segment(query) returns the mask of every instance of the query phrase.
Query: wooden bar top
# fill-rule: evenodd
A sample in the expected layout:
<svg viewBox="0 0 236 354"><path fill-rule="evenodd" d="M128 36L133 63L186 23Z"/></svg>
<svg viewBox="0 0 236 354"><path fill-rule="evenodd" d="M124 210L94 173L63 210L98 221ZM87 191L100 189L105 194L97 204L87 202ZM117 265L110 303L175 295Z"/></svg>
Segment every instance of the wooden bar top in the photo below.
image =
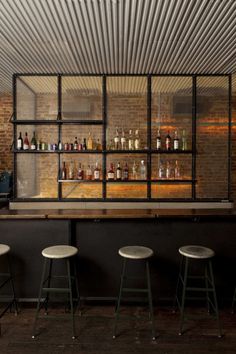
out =
<svg viewBox="0 0 236 354"><path fill-rule="evenodd" d="M236 209L142 209L135 210L129 209L107 209L97 210L93 209L53 210L16 210L0 209L0 220L14 219L18 220L25 219L44 219L51 220L89 219L157 219L186 218L190 219L207 218L228 218L232 219L236 218Z"/></svg>

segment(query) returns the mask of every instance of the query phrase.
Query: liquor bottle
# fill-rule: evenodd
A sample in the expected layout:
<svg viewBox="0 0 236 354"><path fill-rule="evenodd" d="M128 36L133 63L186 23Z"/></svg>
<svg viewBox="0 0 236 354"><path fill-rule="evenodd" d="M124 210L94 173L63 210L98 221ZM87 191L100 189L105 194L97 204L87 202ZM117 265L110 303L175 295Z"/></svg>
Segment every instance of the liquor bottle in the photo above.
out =
<svg viewBox="0 0 236 354"><path fill-rule="evenodd" d="M178 131L176 130L174 134L173 147L174 150L179 150L179 144Z"/></svg>
<svg viewBox="0 0 236 354"><path fill-rule="evenodd" d="M145 161L143 160L141 160L140 169L140 179L145 180L146 180L146 170Z"/></svg>
<svg viewBox="0 0 236 354"><path fill-rule="evenodd" d="M84 138L82 146L82 150L87 150L86 138Z"/></svg>
<svg viewBox="0 0 236 354"><path fill-rule="evenodd" d="M114 150L114 143L112 139L110 139L110 142L108 146L108 150Z"/></svg>
<svg viewBox="0 0 236 354"><path fill-rule="evenodd" d="M156 146L157 150L161 150L161 136L160 129L158 129L157 133Z"/></svg>
<svg viewBox="0 0 236 354"><path fill-rule="evenodd" d="M73 180L74 178L74 173L72 160L70 164L69 163L68 174L68 178L69 180Z"/></svg>
<svg viewBox="0 0 236 354"><path fill-rule="evenodd" d="M70 144L66 143L64 145L64 150L67 151L69 150L69 145Z"/></svg>
<svg viewBox="0 0 236 354"><path fill-rule="evenodd" d="M92 180L92 174L93 176L92 171L92 170L90 165L89 164L86 170L86 179L88 180Z"/></svg>
<svg viewBox="0 0 236 354"><path fill-rule="evenodd" d="M32 150L36 150L37 144L36 137L35 136L35 132L33 132L33 136L31 140L30 149Z"/></svg>
<svg viewBox="0 0 236 354"><path fill-rule="evenodd" d="M120 164L118 161L116 172L116 180L118 180L118 181L122 179L122 170L120 166Z"/></svg>
<svg viewBox="0 0 236 354"><path fill-rule="evenodd" d="M139 130L136 130L135 133L134 146L135 150L139 150L140 148L140 143Z"/></svg>
<svg viewBox="0 0 236 354"><path fill-rule="evenodd" d="M94 149L93 148L93 141L90 131L89 134L87 142L87 148L90 150Z"/></svg>
<svg viewBox="0 0 236 354"><path fill-rule="evenodd" d="M67 171L65 162L63 162L63 166L61 170L61 178L62 180L66 180L67 178Z"/></svg>
<svg viewBox="0 0 236 354"><path fill-rule="evenodd" d="M95 166L94 173L94 180L100 180L100 170L98 166L98 162L97 161Z"/></svg>
<svg viewBox="0 0 236 354"><path fill-rule="evenodd" d="M37 150L38 152L41 148L41 142L39 141L37 141Z"/></svg>
<svg viewBox="0 0 236 354"><path fill-rule="evenodd" d="M28 150L29 148L29 144L28 135L26 131L23 145L23 150Z"/></svg>
<svg viewBox="0 0 236 354"><path fill-rule="evenodd" d="M79 163L78 168L78 180L83 180L84 178L84 173L82 168L81 163Z"/></svg>
<svg viewBox="0 0 236 354"><path fill-rule="evenodd" d="M73 147L73 150L78 150L78 141L76 136L75 139Z"/></svg>
<svg viewBox="0 0 236 354"><path fill-rule="evenodd" d="M96 150L101 151L102 151L102 144L101 144L99 139L97 139L96 146Z"/></svg>
<svg viewBox="0 0 236 354"><path fill-rule="evenodd" d="M166 179L172 178L171 177L171 166L169 161L167 161L166 166Z"/></svg>
<svg viewBox="0 0 236 354"><path fill-rule="evenodd" d="M20 131L19 136L17 140L17 150L22 150L23 148L23 143L22 134Z"/></svg>
<svg viewBox="0 0 236 354"><path fill-rule="evenodd" d="M133 137L132 130L129 130L128 146L129 151L130 150L134 150L134 142Z"/></svg>
<svg viewBox="0 0 236 354"><path fill-rule="evenodd" d="M111 162L110 166L110 170L109 168L107 176L108 180L109 181L114 181L115 176L113 164Z"/></svg>
<svg viewBox="0 0 236 354"><path fill-rule="evenodd" d="M124 181L128 181L129 179L129 171L127 161L123 170L123 179Z"/></svg>
<svg viewBox="0 0 236 354"><path fill-rule="evenodd" d="M83 146L80 140L80 137L78 140L78 150L82 150L83 148Z"/></svg>
<svg viewBox="0 0 236 354"><path fill-rule="evenodd" d="M74 179L77 179L78 175L78 170L76 166L76 162L74 160L74 166L73 171Z"/></svg>
<svg viewBox="0 0 236 354"><path fill-rule="evenodd" d="M73 149L73 144L69 143L68 146L68 151L72 151Z"/></svg>
<svg viewBox="0 0 236 354"><path fill-rule="evenodd" d="M175 179L179 179L180 177L180 168L178 162L178 160L176 160L175 163L174 173L174 177Z"/></svg>
<svg viewBox="0 0 236 354"><path fill-rule="evenodd" d="M162 162L161 160L158 168L158 177L159 179L163 179L165 176L165 171L164 166Z"/></svg>
<svg viewBox="0 0 236 354"><path fill-rule="evenodd" d="M138 178L138 167L135 161L134 162L132 168L132 178L133 180L137 180Z"/></svg>
<svg viewBox="0 0 236 354"><path fill-rule="evenodd" d="M116 130L114 140L114 144L115 150L119 150L120 145L120 141L118 128L116 128Z"/></svg>
<svg viewBox="0 0 236 354"><path fill-rule="evenodd" d="M182 148L183 152L185 150L187 150L187 142L186 133L185 129L183 129L182 134Z"/></svg>
<svg viewBox="0 0 236 354"><path fill-rule="evenodd" d="M126 150L127 149L126 142L125 132L123 128L122 130L121 143L121 150Z"/></svg>
<svg viewBox="0 0 236 354"><path fill-rule="evenodd" d="M61 141L59 139L58 144L58 149L60 152L63 148L63 145Z"/></svg>
<svg viewBox="0 0 236 354"><path fill-rule="evenodd" d="M171 150L171 138L168 130L166 137L165 138L165 142L166 150Z"/></svg>

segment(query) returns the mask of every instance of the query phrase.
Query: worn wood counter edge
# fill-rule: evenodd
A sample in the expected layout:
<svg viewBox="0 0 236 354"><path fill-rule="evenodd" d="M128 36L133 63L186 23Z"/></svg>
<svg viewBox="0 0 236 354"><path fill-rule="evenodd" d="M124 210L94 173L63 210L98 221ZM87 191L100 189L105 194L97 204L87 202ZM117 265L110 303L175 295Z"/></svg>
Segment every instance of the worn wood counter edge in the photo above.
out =
<svg viewBox="0 0 236 354"><path fill-rule="evenodd" d="M204 209L159 209L129 210L131 209L117 210L106 209L98 210L28 210L16 210L0 209L0 220L6 220L37 219L85 219L155 219L188 218L224 218L236 218L236 210Z"/></svg>

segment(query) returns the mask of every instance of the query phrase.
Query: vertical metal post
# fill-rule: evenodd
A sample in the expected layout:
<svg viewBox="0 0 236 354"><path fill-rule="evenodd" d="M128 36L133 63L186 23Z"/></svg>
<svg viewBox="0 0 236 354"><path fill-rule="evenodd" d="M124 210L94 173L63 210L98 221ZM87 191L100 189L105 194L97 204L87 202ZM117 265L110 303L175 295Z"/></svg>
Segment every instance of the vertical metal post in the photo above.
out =
<svg viewBox="0 0 236 354"><path fill-rule="evenodd" d="M13 88L12 86L13 92L13 122L15 123L17 119L17 75L14 74L13 77L13 83L12 81ZM13 197L14 199L17 198L17 155L14 151L13 163ZM16 146L17 136L17 125L15 124L13 124L13 148L15 151Z"/></svg>
<svg viewBox="0 0 236 354"><path fill-rule="evenodd" d="M62 119L61 108L62 97L61 82L61 76L59 73L58 78L58 114L57 119L60 120ZM61 122L57 122L58 126L58 142L61 141L62 136L61 132L62 126L61 127ZM62 186L60 182L58 182L58 200L60 201L62 197ZM60 177L61 159L61 154L62 153L58 152L58 178Z"/></svg>
<svg viewBox="0 0 236 354"><path fill-rule="evenodd" d="M107 100L106 77L104 74L103 79L103 88L102 93L103 97L102 98L103 124L102 141L102 187L102 196L103 200L106 199L106 162L107 158L106 151L106 139L107 119Z"/></svg>
<svg viewBox="0 0 236 354"><path fill-rule="evenodd" d="M196 198L196 122L197 104L197 92L196 83L197 85L196 75L194 75L192 79L192 199L195 200Z"/></svg>
<svg viewBox="0 0 236 354"><path fill-rule="evenodd" d="M228 78L228 200L230 200L231 196L231 134L232 116L231 108L232 102L232 75L229 75Z"/></svg>
<svg viewBox="0 0 236 354"><path fill-rule="evenodd" d="M147 157L147 197L149 201L151 198L151 177L152 165L151 167L152 161L151 149L152 143L151 145L152 134L151 130L152 128L151 121L152 117L151 106L152 100L151 93L151 89L152 81L151 75L148 75L147 80L147 146L148 150Z"/></svg>

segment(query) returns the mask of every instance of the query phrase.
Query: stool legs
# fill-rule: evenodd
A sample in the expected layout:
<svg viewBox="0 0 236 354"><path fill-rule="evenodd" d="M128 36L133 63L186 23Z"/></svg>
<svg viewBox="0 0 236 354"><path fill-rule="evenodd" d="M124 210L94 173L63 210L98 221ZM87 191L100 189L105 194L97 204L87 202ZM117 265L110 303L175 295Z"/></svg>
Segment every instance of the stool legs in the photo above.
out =
<svg viewBox="0 0 236 354"><path fill-rule="evenodd" d="M133 289L125 288L124 290L124 281L126 277L125 275L126 271L126 258L124 258L123 261L121 276L120 283L119 293L115 311L115 320L114 327L113 338L116 338L117 322L119 318L120 305L123 291L141 291L148 293L149 313L149 318L151 322L152 328L152 339L155 340L156 338L155 333L154 322L153 307L152 298L151 285L150 276L149 263L147 260L145 265L146 267L147 289Z"/></svg>
<svg viewBox="0 0 236 354"><path fill-rule="evenodd" d="M216 316L218 327L218 336L221 337L222 335L220 323L218 306L215 287L214 277L213 273L211 260L207 260L205 265L204 276L189 276L189 261L188 257L183 256L181 262L180 270L177 285L176 295L175 300L180 310L180 316L179 335L182 335L183 331L184 319L184 315L186 295L187 291L198 292L206 291L207 308L208 312L212 309ZM205 279L205 288L188 286L188 279ZM181 300L179 300L178 296L178 292L180 287L180 283L182 285L182 289ZM211 299L210 294L213 294Z"/></svg>
<svg viewBox="0 0 236 354"><path fill-rule="evenodd" d="M70 307L70 311L72 327L72 339L75 339L75 329L74 316L73 299L72 285L71 278L70 264L70 260L68 258L66 262L67 263L67 267L68 283L69 289Z"/></svg>
<svg viewBox="0 0 236 354"><path fill-rule="evenodd" d="M49 262L49 272L47 284L47 286L49 289L51 284L52 268L52 259L50 259ZM49 297L49 292L47 292L46 295L45 302L44 300L45 315L49 314L48 313L48 309Z"/></svg>
<svg viewBox="0 0 236 354"><path fill-rule="evenodd" d="M14 306L15 311L15 315L19 314L18 313L18 306L15 294L15 291L13 279L11 267L11 263L9 254L7 254L8 269L10 280L11 287L13 299L12 303Z"/></svg>

